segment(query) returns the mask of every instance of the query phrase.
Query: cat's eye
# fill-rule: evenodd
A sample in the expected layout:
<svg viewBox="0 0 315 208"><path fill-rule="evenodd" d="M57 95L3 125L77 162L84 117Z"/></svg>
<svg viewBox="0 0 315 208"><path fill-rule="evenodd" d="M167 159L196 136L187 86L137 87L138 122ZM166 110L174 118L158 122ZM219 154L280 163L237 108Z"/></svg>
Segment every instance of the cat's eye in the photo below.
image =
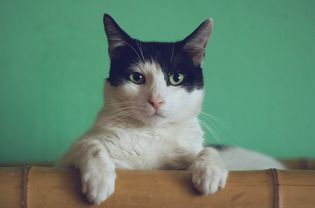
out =
<svg viewBox="0 0 315 208"><path fill-rule="evenodd" d="M130 81L134 83L139 85L144 83L145 81L144 75L140 74L142 73L136 72L132 72L131 74L130 72L129 79Z"/></svg>
<svg viewBox="0 0 315 208"><path fill-rule="evenodd" d="M174 86L178 86L178 85L182 84L185 78L185 76L183 74L179 73L174 73L169 76L169 80L170 84Z"/></svg>

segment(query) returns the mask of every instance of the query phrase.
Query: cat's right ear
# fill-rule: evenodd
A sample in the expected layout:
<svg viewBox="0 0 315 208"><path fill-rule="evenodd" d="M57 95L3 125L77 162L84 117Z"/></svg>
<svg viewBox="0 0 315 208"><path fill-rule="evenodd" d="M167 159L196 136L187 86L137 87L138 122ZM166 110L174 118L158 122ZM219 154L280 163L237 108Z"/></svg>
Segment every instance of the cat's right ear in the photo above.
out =
<svg viewBox="0 0 315 208"><path fill-rule="evenodd" d="M119 48L120 47L128 45L128 43L131 39L131 38L126 32L122 30L116 22L110 15L106 14L104 14L103 19L104 27L108 42L108 45L109 55L111 59L115 57L115 49Z"/></svg>
<svg viewBox="0 0 315 208"><path fill-rule="evenodd" d="M201 65L204 57L205 53L206 46L212 30L213 20L209 18L203 22L187 37L182 41L184 45L183 49L189 53L195 65Z"/></svg>

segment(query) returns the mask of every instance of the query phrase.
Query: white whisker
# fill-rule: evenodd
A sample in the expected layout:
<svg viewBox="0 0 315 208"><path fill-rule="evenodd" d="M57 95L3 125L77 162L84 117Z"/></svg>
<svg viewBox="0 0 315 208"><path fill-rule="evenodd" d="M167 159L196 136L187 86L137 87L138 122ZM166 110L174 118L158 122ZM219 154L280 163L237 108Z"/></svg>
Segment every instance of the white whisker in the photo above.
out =
<svg viewBox="0 0 315 208"><path fill-rule="evenodd" d="M136 49L130 44L128 42L124 41L124 43L132 49L137 56L139 61L143 61L144 63L144 60L142 60Z"/></svg>
<svg viewBox="0 0 315 208"><path fill-rule="evenodd" d="M140 53L142 57L143 62L145 62L145 60L142 49L141 43L137 40L135 40Z"/></svg>
<svg viewBox="0 0 315 208"><path fill-rule="evenodd" d="M210 127L209 126L208 124L200 119L199 118L200 123L205 129L209 131L220 145L223 145L224 143L218 134Z"/></svg>
<svg viewBox="0 0 315 208"><path fill-rule="evenodd" d="M225 122L221 119L215 116L210 114L203 111L200 112L200 113L205 116L217 123L224 128L231 130L233 128L231 127Z"/></svg>
<svg viewBox="0 0 315 208"><path fill-rule="evenodd" d="M173 65L174 66L181 61L184 57L183 55L178 55L176 56L175 54L174 58L172 66Z"/></svg>

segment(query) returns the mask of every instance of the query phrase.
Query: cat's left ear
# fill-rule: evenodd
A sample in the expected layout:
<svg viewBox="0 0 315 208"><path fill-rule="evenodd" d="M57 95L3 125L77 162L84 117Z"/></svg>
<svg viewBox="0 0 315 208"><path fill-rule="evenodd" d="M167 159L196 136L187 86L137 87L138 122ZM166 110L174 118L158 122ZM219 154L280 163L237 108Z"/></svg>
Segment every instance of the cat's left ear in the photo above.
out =
<svg viewBox="0 0 315 208"><path fill-rule="evenodd" d="M117 23L110 15L106 14L104 14L103 19L104 27L108 42L108 47L110 58L113 58L118 55L115 49L121 48L120 47L128 45L132 38L122 29L120 27Z"/></svg>
<svg viewBox="0 0 315 208"><path fill-rule="evenodd" d="M183 43L183 49L186 51L190 54L195 65L201 65L205 54L205 49L212 30L213 20L209 18L203 22L187 37L182 41Z"/></svg>

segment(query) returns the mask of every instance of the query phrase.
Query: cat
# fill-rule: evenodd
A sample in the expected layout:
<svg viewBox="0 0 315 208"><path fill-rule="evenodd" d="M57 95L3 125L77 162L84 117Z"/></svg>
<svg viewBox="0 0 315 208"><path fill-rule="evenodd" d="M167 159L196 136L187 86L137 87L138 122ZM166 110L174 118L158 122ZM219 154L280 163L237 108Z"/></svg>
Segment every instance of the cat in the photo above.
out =
<svg viewBox="0 0 315 208"><path fill-rule="evenodd" d="M188 169L192 171L192 181L195 188L201 193L206 195L214 193L225 186L228 175L228 170L246 169L285 168L282 164L267 156L236 147L226 147L219 150L210 146L204 148L204 133L199 122L198 116L201 110L204 93L203 87L204 83L201 65L205 54L205 49L212 30L212 20L208 19L203 22L189 35L185 39L175 42L143 42L129 36L115 21L110 15L105 14L103 20L108 42L108 51L110 59L110 72L105 84L105 102L92 127L70 147L61 160L63 166L73 166L79 169L81 174L82 191L92 203L99 204L107 199L114 191L116 175L115 168L144 170L149 169L176 169L183 170Z"/></svg>

